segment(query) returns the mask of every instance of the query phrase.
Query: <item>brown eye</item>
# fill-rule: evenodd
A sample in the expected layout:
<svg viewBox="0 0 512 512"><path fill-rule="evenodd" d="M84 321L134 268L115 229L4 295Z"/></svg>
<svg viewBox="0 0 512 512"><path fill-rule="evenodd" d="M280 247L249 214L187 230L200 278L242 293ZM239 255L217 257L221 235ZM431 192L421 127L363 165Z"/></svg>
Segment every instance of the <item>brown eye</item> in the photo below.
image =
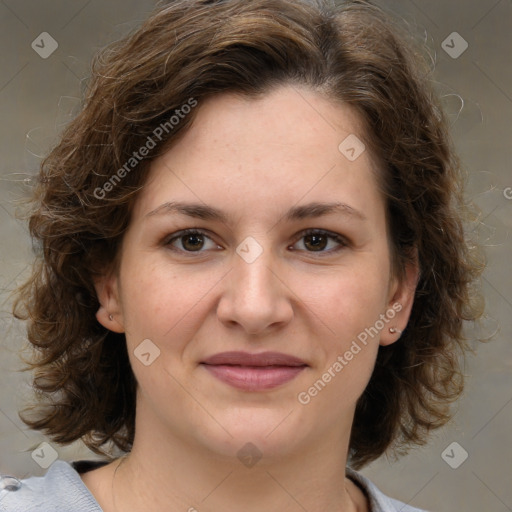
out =
<svg viewBox="0 0 512 512"><path fill-rule="evenodd" d="M316 252L322 255L326 255L337 252L348 246L349 244L345 238L337 234L318 229L310 229L301 233L301 237L295 245L300 244L304 247L298 247L298 249L308 252Z"/></svg>
<svg viewBox="0 0 512 512"><path fill-rule="evenodd" d="M327 245L328 241L328 237L323 235L315 234L309 234L304 237L304 246L313 251L322 251Z"/></svg>
<svg viewBox="0 0 512 512"><path fill-rule="evenodd" d="M204 244L204 240L202 235L198 234L188 234L181 237L180 238L183 247L188 251L194 251L202 248Z"/></svg>
<svg viewBox="0 0 512 512"><path fill-rule="evenodd" d="M219 248L219 246L213 242L211 238L201 231L191 229L178 232L166 240L165 245L178 252L193 253L193 252L198 253L205 252L206 249L212 249Z"/></svg>

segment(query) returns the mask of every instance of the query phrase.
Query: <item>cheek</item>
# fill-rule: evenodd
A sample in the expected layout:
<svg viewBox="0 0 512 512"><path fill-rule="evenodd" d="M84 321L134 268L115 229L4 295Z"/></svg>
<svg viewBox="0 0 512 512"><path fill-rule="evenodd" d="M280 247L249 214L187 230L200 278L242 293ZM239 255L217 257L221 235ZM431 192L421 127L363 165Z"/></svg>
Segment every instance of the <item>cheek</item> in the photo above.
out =
<svg viewBox="0 0 512 512"><path fill-rule="evenodd" d="M351 265L343 268L333 269L322 275L297 277L292 288L297 295L308 308L324 325L326 335L335 335L337 339L343 342L356 335L367 327L373 325L385 307L387 300L388 282L386 269L380 262L374 261L369 264Z"/></svg>
<svg viewBox="0 0 512 512"><path fill-rule="evenodd" d="M313 330L311 343L315 345L318 364L307 383L297 395L298 402L306 407L313 416L321 416L327 424L334 424L340 420L340 411L345 411L355 405L371 378L379 346L380 329L374 329L381 315L385 311L387 288L386 274L379 263L360 270L353 267L345 272L341 270L329 278L318 280L314 292L311 291L311 282L303 281L299 293L306 298L311 317L315 318L317 329Z"/></svg>
<svg viewBox="0 0 512 512"><path fill-rule="evenodd" d="M145 338L154 339L157 344L163 346L171 341L174 347L178 346L181 340L186 340L186 334L193 331L193 325L199 321L205 313L204 311L208 290L213 290L220 277L213 272L203 271L191 271L185 268L176 269L164 261L156 264L146 265L128 261L125 268L124 285L122 291L123 316L128 343L132 345Z"/></svg>

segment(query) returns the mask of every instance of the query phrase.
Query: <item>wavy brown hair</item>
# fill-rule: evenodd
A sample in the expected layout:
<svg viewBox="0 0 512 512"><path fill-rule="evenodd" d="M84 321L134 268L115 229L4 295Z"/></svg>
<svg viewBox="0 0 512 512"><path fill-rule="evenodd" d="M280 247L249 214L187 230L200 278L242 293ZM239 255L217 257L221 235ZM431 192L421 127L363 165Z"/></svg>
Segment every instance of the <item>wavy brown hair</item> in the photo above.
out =
<svg viewBox="0 0 512 512"><path fill-rule="evenodd" d="M445 117L436 99L425 58L385 13L367 1L347 1L336 6L320 0L181 0L161 5L136 32L102 50L93 61L92 74L80 114L64 129L59 142L43 161L35 187L28 225L37 250L31 277L19 290L13 311L27 321L31 355L27 369L35 371L33 385L39 400L20 414L25 423L63 445L80 439L96 453L109 456L106 443L128 452L134 439L136 382L129 363L124 336L104 329L94 317L99 305L92 278L115 268L121 241L129 223L132 206L148 175L149 163L168 149L188 128L205 98L228 91L256 98L283 84L306 86L335 102L350 104L358 113L365 126L365 143L379 164L378 180L385 197L394 271L399 277L416 251L421 271L409 324L398 342L380 348L374 373L357 406L350 443L350 464L357 469L391 449L400 454L410 445L425 443L428 432L446 423L450 417L449 404L461 394L463 382L461 367L468 343L463 334L464 320L475 320L481 315L475 283L483 267L464 237L465 206L460 165L452 147ZM132 169L107 190L104 186L169 118L192 98L200 105L186 116Z"/></svg>

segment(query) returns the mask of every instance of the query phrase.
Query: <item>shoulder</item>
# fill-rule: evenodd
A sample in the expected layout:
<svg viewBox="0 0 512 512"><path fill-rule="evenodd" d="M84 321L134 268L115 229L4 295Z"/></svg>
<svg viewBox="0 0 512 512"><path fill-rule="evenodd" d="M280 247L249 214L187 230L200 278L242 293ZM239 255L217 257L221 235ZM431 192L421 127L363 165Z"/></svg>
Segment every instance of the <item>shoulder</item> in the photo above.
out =
<svg viewBox="0 0 512 512"><path fill-rule="evenodd" d="M78 472L72 464L58 459L50 467L44 476L38 477L32 477L21 480L3 475L0 481L0 512L58 512L102 512L102 510L92 495L82 481Z"/></svg>
<svg viewBox="0 0 512 512"><path fill-rule="evenodd" d="M346 476L360 486L367 496L370 503L370 512L426 512L426 511L415 508L389 497L384 494L367 478L348 467L346 469Z"/></svg>

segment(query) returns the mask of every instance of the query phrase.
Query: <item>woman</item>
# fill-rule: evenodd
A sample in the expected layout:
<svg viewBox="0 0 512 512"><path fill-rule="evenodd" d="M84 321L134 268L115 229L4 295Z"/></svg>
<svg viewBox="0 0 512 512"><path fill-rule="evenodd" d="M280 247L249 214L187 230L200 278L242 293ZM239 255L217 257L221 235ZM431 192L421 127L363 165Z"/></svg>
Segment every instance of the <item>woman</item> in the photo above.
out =
<svg viewBox="0 0 512 512"><path fill-rule="evenodd" d="M450 419L447 406L462 390L458 356L466 347L462 332L463 321L478 317L470 288L480 270L464 240L459 167L449 141L445 122L429 88L426 72L387 16L365 1L353 1L334 8L326 3L290 0L218 1L173 1L153 14L135 34L110 46L97 59L84 107L43 163L30 220L31 234L40 245L33 274L18 296L17 316L28 319L28 337L37 350L31 363L40 402L22 415L25 422L60 444L82 439L92 450L107 457L105 462L55 462L44 476L12 484L0 503L7 510L135 511L140 510L417 511L386 496L356 470L390 450L402 452Z"/></svg>

